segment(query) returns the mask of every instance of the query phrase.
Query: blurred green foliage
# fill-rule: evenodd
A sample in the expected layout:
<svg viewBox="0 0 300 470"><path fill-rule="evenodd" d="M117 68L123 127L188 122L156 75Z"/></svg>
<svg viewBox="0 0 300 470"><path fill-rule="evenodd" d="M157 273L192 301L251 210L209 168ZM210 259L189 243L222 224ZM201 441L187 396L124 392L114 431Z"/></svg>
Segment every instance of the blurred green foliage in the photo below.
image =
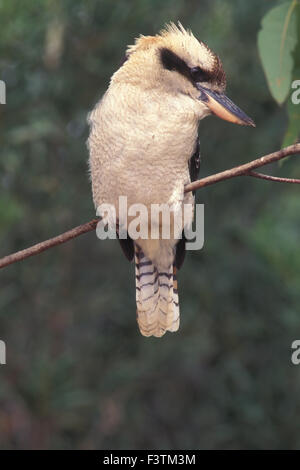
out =
<svg viewBox="0 0 300 470"><path fill-rule="evenodd" d="M197 200L205 204L205 248L199 252L189 252L178 278L182 320L179 332L158 340L141 338L135 322L134 268L123 256L116 241L100 241L91 233L18 264L8 267L0 273L0 337L7 344L7 364L0 367L0 448L66 448L70 449L201 448L299 448L300 370L290 362L292 340L300 338L300 306L299 199L297 186L283 185L242 177L198 191ZM105 90L110 77L121 61L126 47L140 34L155 34L166 22L179 20L220 55L227 73L229 96L256 120L257 129L242 128L210 117L200 125L203 176L243 163L280 147L287 123L285 111L277 107L269 93L257 51L256 38L262 18L271 5L269 1L191 0L140 0L32 1L1 0L0 5L0 77L7 84L7 105L0 105L0 206L1 254L7 254L53 236L94 217L87 163L86 139L88 134L86 115ZM296 177L299 164L294 156L284 167L284 176Z"/></svg>

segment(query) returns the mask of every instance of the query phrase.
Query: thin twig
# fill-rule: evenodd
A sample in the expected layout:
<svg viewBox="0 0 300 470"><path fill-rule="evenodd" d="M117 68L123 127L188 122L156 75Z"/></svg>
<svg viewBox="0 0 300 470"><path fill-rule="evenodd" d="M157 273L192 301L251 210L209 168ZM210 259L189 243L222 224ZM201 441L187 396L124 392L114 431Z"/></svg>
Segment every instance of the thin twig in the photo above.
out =
<svg viewBox="0 0 300 470"><path fill-rule="evenodd" d="M298 143L285 148L267 155L259 158L250 162L216 174L210 176L196 181L185 186L185 192L193 191L212 184L232 178L237 176L246 175L252 170L265 165L278 161L287 156L295 154L300 153L300 143Z"/></svg>
<svg viewBox="0 0 300 470"><path fill-rule="evenodd" d="M270 180L298 184L300 180L295 180L287 178L280 178L261 174L252 171L252 170L274 162L286 157L289 155L300 153L300 143L298 143L250 162L216 174L207 177L189 184L185 188L184 193L192 191L238 176L245 175ZM94 219L89 222L85 223L55 237L37 244L26 249L17 252L0 259L0 268L1 268L42 252L52 247L66 242L83 234L96 229L99 219Z"/></svg>
<svg viewBox="0 0 300 470"><path fill-rule="evenodd" d="M254 172L255 171L250 171L247 176L251 176L257 178L271 181L276 182L287 183L296 184L300 184L300 179L289 178L277 177L260 173Z"/></svg>
<svg viewBox="0 0 300 470"><path fill-rule="evenodd" d="M99 219L94 219L82 225L76 227L66 232L55 237L39 243L28 248L17 252L0 259L0 269L8 265L40 253L50 248L61 244L90 231L95 230Z"/></svg>

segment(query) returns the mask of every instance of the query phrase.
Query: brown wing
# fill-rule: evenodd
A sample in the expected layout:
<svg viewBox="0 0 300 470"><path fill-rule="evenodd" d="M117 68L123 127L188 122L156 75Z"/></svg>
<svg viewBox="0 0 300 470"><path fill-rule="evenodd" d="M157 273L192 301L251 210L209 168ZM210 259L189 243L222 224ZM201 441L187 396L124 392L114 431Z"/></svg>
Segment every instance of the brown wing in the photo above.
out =
<svg viewBox="0 0 300 470"><path fill-rule="evenodd" d="M125 239L121 239L118 237L119 242L123 252L128 260L131 262L133 260L134 254L134 245L133 241L129 236L127 232L127 238Z"/></svg>

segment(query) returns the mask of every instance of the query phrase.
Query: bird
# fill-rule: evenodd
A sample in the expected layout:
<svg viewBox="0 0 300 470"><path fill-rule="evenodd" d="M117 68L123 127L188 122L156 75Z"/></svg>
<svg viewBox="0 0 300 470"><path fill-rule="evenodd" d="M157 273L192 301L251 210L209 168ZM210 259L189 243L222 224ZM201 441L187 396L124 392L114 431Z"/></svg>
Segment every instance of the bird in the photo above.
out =
<svg viewBox="0 0 300 470"><path fill-rule="evenodd" d="M166 24L160 32L153 36L140 35L133 44L127 47L125 59L119 68L112 76L107 90L88 116L90 131L87 143L89 152L89 166L94 204L96 208L104 204L112 205L119 214L121 195L126 197L128 207L135 204L141 204L150 210L151 205L163 204L181 209L187 204L194 206L194 193L184 193L184 186L198 178L200 166L199 121L212 114L233 123L255 127L254 121L239 108L225 95L226 77L220 58L203 42L197 39L190 30L185 28L179 22ZM158 237L141 237L119 236L120 245L129 261L135 261L137 320L141 335L148 337L161 337L167 332L178 331L180 319L177 279L177 273L184 261L186 240L182 229L192 224L193 212L190 219L185 221L177 234L165 239L161 235L164 221L160 219L158 223L160 232Z"/></svg>

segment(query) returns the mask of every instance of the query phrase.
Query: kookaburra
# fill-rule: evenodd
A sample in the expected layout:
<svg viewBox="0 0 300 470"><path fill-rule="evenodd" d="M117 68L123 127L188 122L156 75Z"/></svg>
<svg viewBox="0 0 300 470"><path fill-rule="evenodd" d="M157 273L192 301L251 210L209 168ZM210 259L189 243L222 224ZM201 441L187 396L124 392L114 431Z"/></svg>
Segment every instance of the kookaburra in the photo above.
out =
<svg viewBox="0 0 300 470"><path fill-rule="evenodd" d="M136 203L142 204L150 210L152 204L165 204L179 208L188 203L194 203L193 193L184 193L184 186L197 178L200 164L198 129L199 121L210 114L214 114L225 120L238 124L254 126L254 122L224 94L226 82L225 75L220 59L206 44L197 40L190 31L186 31L181 24L177 26L172 23L155 36L141 36L127 49L125 61L112 77L107 91L89 116L90 134L88 141L90 156L89 162L92 182L93 198L96 209L103 204L109 204L115 207L118 214L120 196L127 197L127 208ZM133 239L129 237L118 240L129 261L135 259L137 319L142 335L161 337L167 331L176 332L179 327L179 311L176 270L183 263L185 248L185 237L171 236L166 240L159 231L159 237L153 238L149 229L148 237ZM191 220L184 220L180 233ZM159 218L159 230L163 222L163 218Z"/></svg>

